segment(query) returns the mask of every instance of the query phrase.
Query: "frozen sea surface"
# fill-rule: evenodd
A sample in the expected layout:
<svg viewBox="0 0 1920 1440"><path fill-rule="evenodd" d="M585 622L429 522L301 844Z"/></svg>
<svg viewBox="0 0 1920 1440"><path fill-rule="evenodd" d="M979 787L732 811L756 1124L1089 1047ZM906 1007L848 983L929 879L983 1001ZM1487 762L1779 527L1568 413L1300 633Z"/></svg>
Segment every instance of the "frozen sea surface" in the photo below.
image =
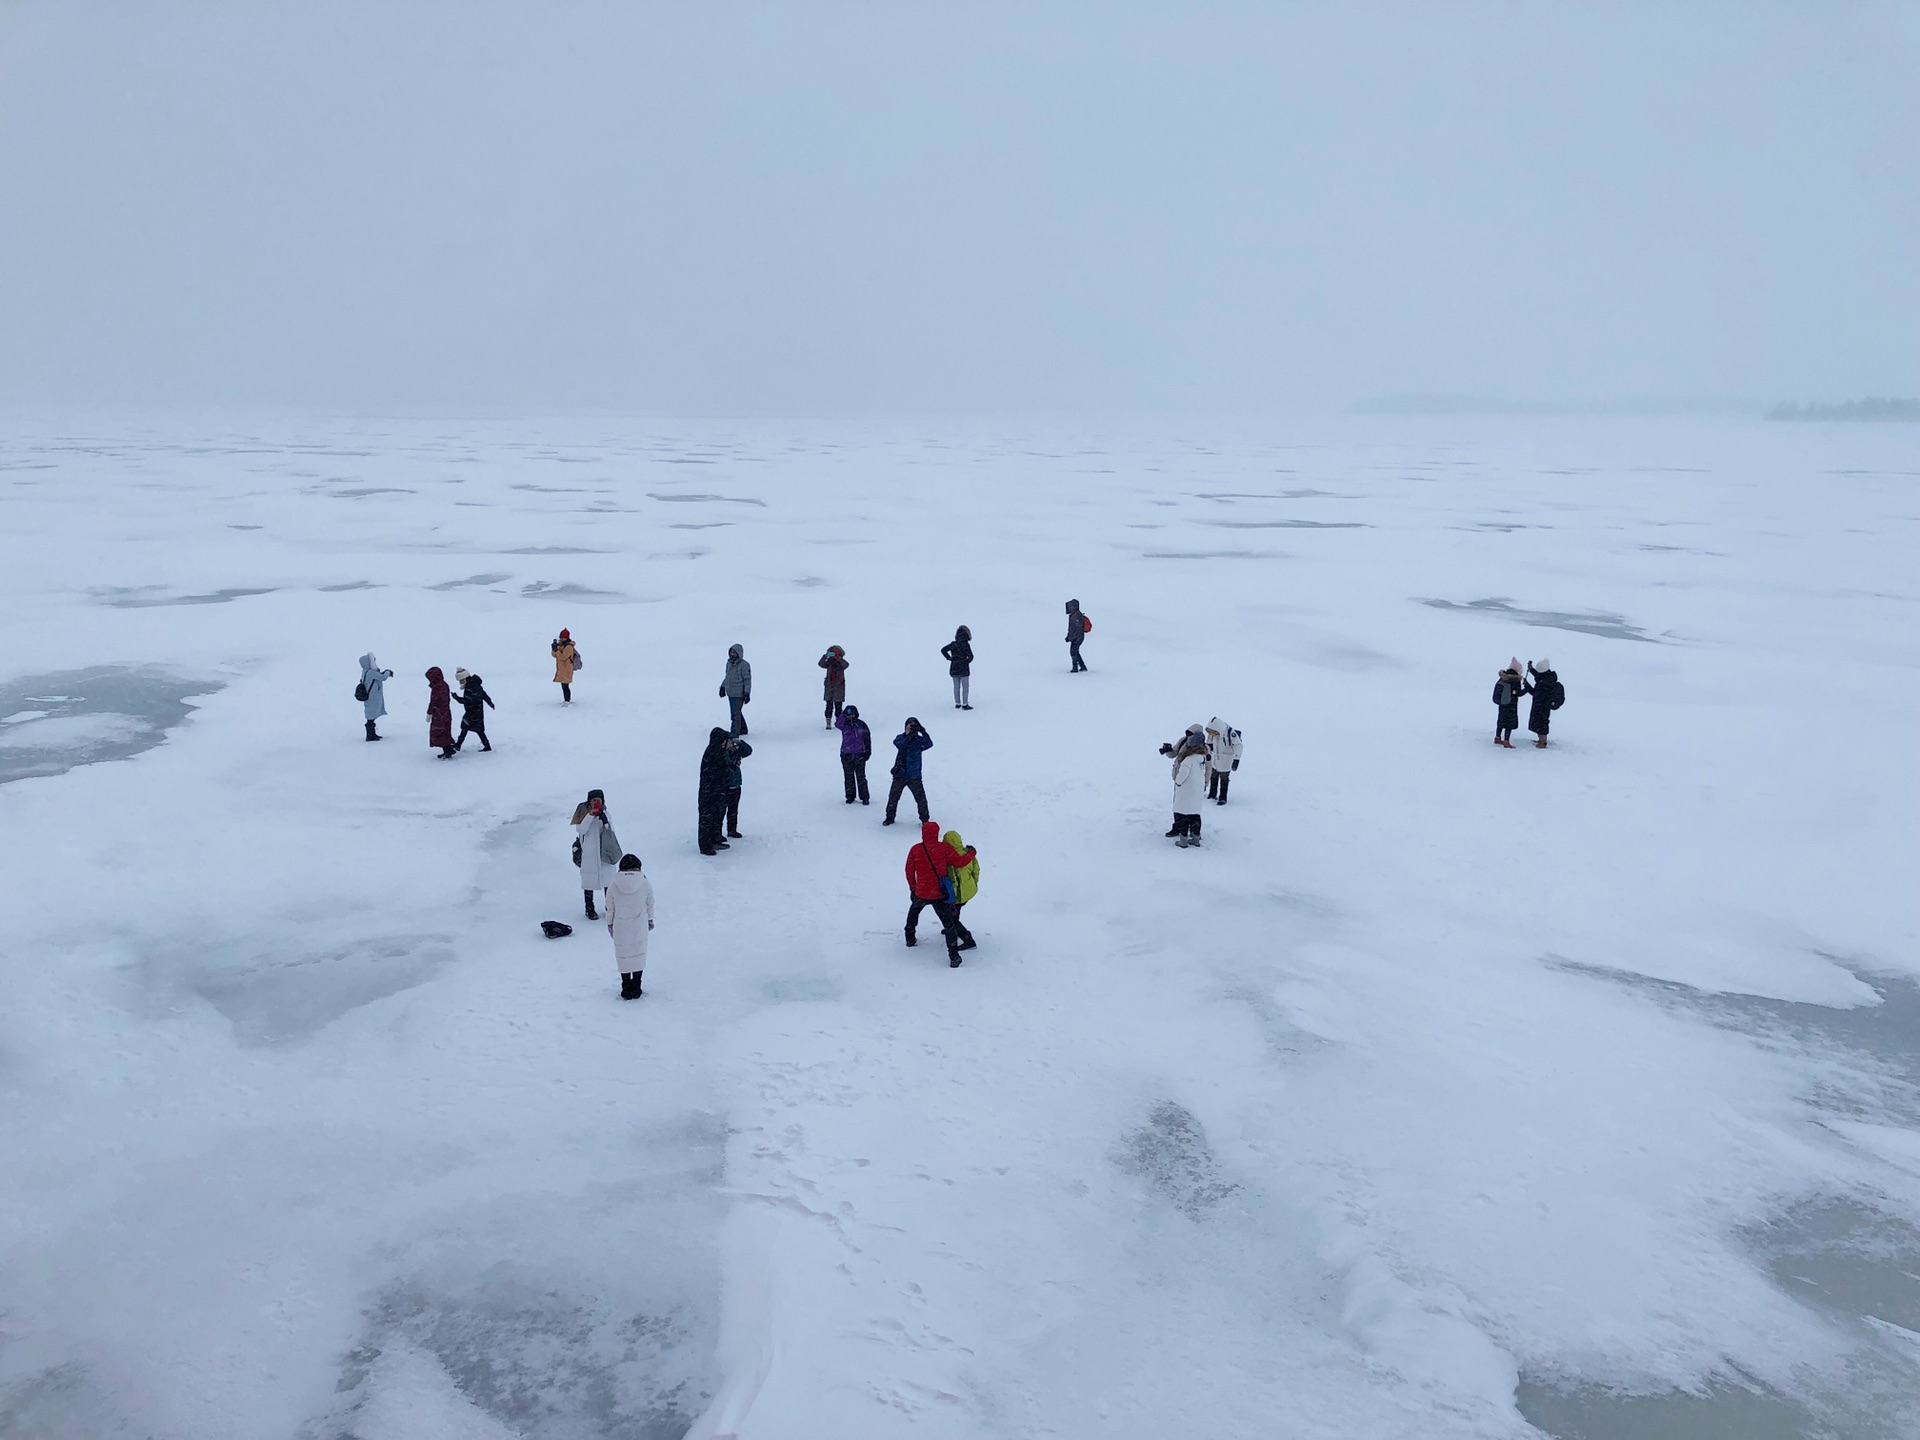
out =
<svg viewBox="0 0 1920 1440"><path fill-rule="evenodd" d="M1898 1440L1920 1434L1920 962L1915 919L1920 465L1908 427L1449 419L1169 430L723 423L16 425L0 433L8 670L0 674L0 1155L0 1436L326 1439L983 1436ZM836 642L882 745L909 712L927 720L932 805L984 858L967 965L900 944L907 827L843 803L814 660ZM605 931L580 922L565 819L593 785L660 895L645 999L622 1005ZM694 773L729 643L756 666L741 843L707 861L692 846ZM1197 852L1171 849L1164 739L1217 713L1245 730L1248 758ZM1494 749L1489 690L1507 657L1553 658L1569 690L1549 751ZM496 751L439 763L424 741L425 668L484 675ZM382 745L362 741L354 658L370 648L394 671ZM938 647L964 622L975 634L974 711L955 713ZM571 708L559 707L546 642L568 625L587 659ZM1085 676L1066 675L1061 605L1077 595L1095 621Z"/></svg>

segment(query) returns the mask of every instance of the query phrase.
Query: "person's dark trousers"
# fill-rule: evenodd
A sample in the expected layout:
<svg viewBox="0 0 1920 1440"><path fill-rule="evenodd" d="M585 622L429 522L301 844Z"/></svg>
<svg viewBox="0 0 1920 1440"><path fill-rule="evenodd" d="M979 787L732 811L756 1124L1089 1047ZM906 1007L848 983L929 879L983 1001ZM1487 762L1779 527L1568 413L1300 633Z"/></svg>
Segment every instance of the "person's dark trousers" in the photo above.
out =
<svg viewBox="0 0 1920 1440"><path fill-rule="evenodd" d="M455 746L456 750L461 749L469 733L477 735L479 739L483 750L490 751L491 747L483 726L474 726L463 720Z"/></svg>
<svg viewBox="0 0 1920 1440"><path fill-rule="evenodd" d="M917 803L919 818L923 824L931 817L922 781L919 777L909 778L895 773L890 788L885 817L887 821L895 820L902 792L910 790Z"/></svg>
<svg viewBox="0 0 1920 1440"><path fill-rule="evenodd" d="M830 700L825 703L825 718L829 725L840 717L844 704L838 700Z"/></svg>
<svg viewBox="0 0 1920 1440"><path fill-rule="evenodd" d="M964 904L955 904L951 906L952 916L952 928L958 939L960 949L976 948L976 942L970 931L965 925L962 917L964 908Z"/></svg>
<svg viewBox="0 0 1920 1440"><path fill-rule="evenodd" d="M595 920L599 918L597 914L594 902L594 892L589 889L583 891L585 919Z"/></svg>
<svg viewBox="0 0 1920 1440"><path fill-rule="evenodd" d="M749 733L748 727L744 718L743 703L740 699L729 697L732 728L732 733L735 737Z"/></svg>
<svg viewBox="0 0 1920 1440"><path fill-rule="evenodd" d="M950 959L956 956L961 946L961 937L957 911L945 901L913 896L911 901L905 927L905 936L909 944L917 944L917 923L922 910L930 907L939 921Z"/></svg>
<svg viewBox="0 0 1920 1440"><path fill-rule="evenodd" d="M1217 804L1225 805L1227 798L1232 771L1223 772L1209 770L1208 798L1217 800Z"/></svg>
<svg viewBox="0 0 1920 1440"><path fill-rule="evenodd" d="M698 805L698 847L702 854L714 855L722 838L722 828L726 806L726 798L722 795L701 795Z"/></svg>
<svg viewBox="0 0 1920 1440"><path fill-rule="evenodd" d="M563 682L561 686L563 697L563 703L570 703L571 699L571 690L570 683Z"/></svg>
<svg viewBox="0 0 1920 1440"><path fill-rule="evenodd" d="M1076 673L1086 671L1088 667L1084 663L1081 654L1081 644L1077 640L1070 643L1071 667L1070 673Z"/></svg>
<svg viewBox="0 0 1920 1440"><path fill-rule="evenodd" d="M1179 817L1183 824L1184 835L1197 840L1200 836L1201 830L1201 817L1198 813Z"/></svg>
<svg viewBox="0 0 1920 1440"><path fill-rule="evenodd" d="M863 805L871 803L866 772L867 755L841 755L846 803L851 804L857 799Z"/></svg>
<svg viewBox="0 0 1920 1440"><path fill-rule="evenodd" d="M738 813L742 791L742 787L730 787L726 797L724 814L726 834L731 838L741 838L741 833L738 827Z"/></svg>

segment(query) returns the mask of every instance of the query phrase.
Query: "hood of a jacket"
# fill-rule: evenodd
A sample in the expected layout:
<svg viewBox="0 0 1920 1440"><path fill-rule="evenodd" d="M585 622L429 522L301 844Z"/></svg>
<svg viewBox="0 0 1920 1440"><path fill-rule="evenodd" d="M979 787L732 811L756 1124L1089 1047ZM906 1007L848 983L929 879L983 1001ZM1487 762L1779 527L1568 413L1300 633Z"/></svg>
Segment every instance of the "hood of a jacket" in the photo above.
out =
<svg viewBox="0 0 1920 1440"><path fill-rule="evenodd" d="M646 882L642 871L616 871L611 883L610 888L620 893L630 895L638 892Z"/></svg>
<svg viewBox="0 0 1920 1440"><path fill-rule="evenodd" d="M930 820L922 823L922 842L929 845L940 840L940 832L937 823Z"/></svg>
<svg viewBox="0 0 1920 1440"><path fill-rule="evenodd" d="M425 677L432 684L436 686L445 686L445 680L441 667L435 666L429 668L425 673Z"/></svg>
<svg viewBox="0 0 1920 1440"><path fill-rule="evenodd" d="M363 673L372 673L378 669L377 661L373 653L369 652L358 659Z"/></svg>
<svg viewBox="0 0 1920 1440"><path fill-rule="evenodd" d="M956 855L964 855L967 847L958 831L949 830L940 838L952 849Z"/></svg>
<svg viewBox="0 0 1920 1440"><path fill-rule="evenodd" d="M730 660L737 660L745 658L742 645L735 644L729 648L728 655Z"/></svg>

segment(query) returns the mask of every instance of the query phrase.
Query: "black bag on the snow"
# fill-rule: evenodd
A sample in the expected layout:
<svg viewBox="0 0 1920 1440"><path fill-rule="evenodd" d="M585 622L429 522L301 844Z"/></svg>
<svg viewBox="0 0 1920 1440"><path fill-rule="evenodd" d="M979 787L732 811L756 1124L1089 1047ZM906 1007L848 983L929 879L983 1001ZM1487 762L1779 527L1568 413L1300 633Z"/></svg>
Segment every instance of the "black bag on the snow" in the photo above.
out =
<svg viewBox="0 0 1920 1440"><path fill-rule="evenodd" d="M368 697L368 691L364 680L356 684L354 692L355 701L364 703Z"/></svg>
<svg viewBox="0 0 1920 1440"><path fill-rule="evenodd" d="M547 920L540 923L546 938L562 938L572 933L572 927L564 923L553 920Z"/></svg>

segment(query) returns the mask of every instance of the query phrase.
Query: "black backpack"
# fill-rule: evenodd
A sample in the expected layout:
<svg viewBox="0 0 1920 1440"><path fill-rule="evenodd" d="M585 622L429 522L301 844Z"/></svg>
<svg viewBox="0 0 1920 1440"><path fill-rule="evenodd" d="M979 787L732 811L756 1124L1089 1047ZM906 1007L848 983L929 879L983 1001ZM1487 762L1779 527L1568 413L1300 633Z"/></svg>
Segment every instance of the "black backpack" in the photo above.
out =
<svg viewBox="0 0 1920 1440"><path fill-rule="evenodd" d="M1550 709L1557 711L1564 703L1566 696L1564 684L1556 678L1553 684L1553 689L1550 699Z"/></svg>
<svg viewBox="0 0 1920 1440"><path fill-rule="evenodd" d="M562 922L548 920L540 923L546 938L562 938L572 933L572 927Z"/></svg>
<svg viewBox="0 0 1920 1440"><path fill-rule="evenodd" d="M365 681L363 680L356 684L354 692L355 701L364 703L368 698L368 690Z"/></svg>

